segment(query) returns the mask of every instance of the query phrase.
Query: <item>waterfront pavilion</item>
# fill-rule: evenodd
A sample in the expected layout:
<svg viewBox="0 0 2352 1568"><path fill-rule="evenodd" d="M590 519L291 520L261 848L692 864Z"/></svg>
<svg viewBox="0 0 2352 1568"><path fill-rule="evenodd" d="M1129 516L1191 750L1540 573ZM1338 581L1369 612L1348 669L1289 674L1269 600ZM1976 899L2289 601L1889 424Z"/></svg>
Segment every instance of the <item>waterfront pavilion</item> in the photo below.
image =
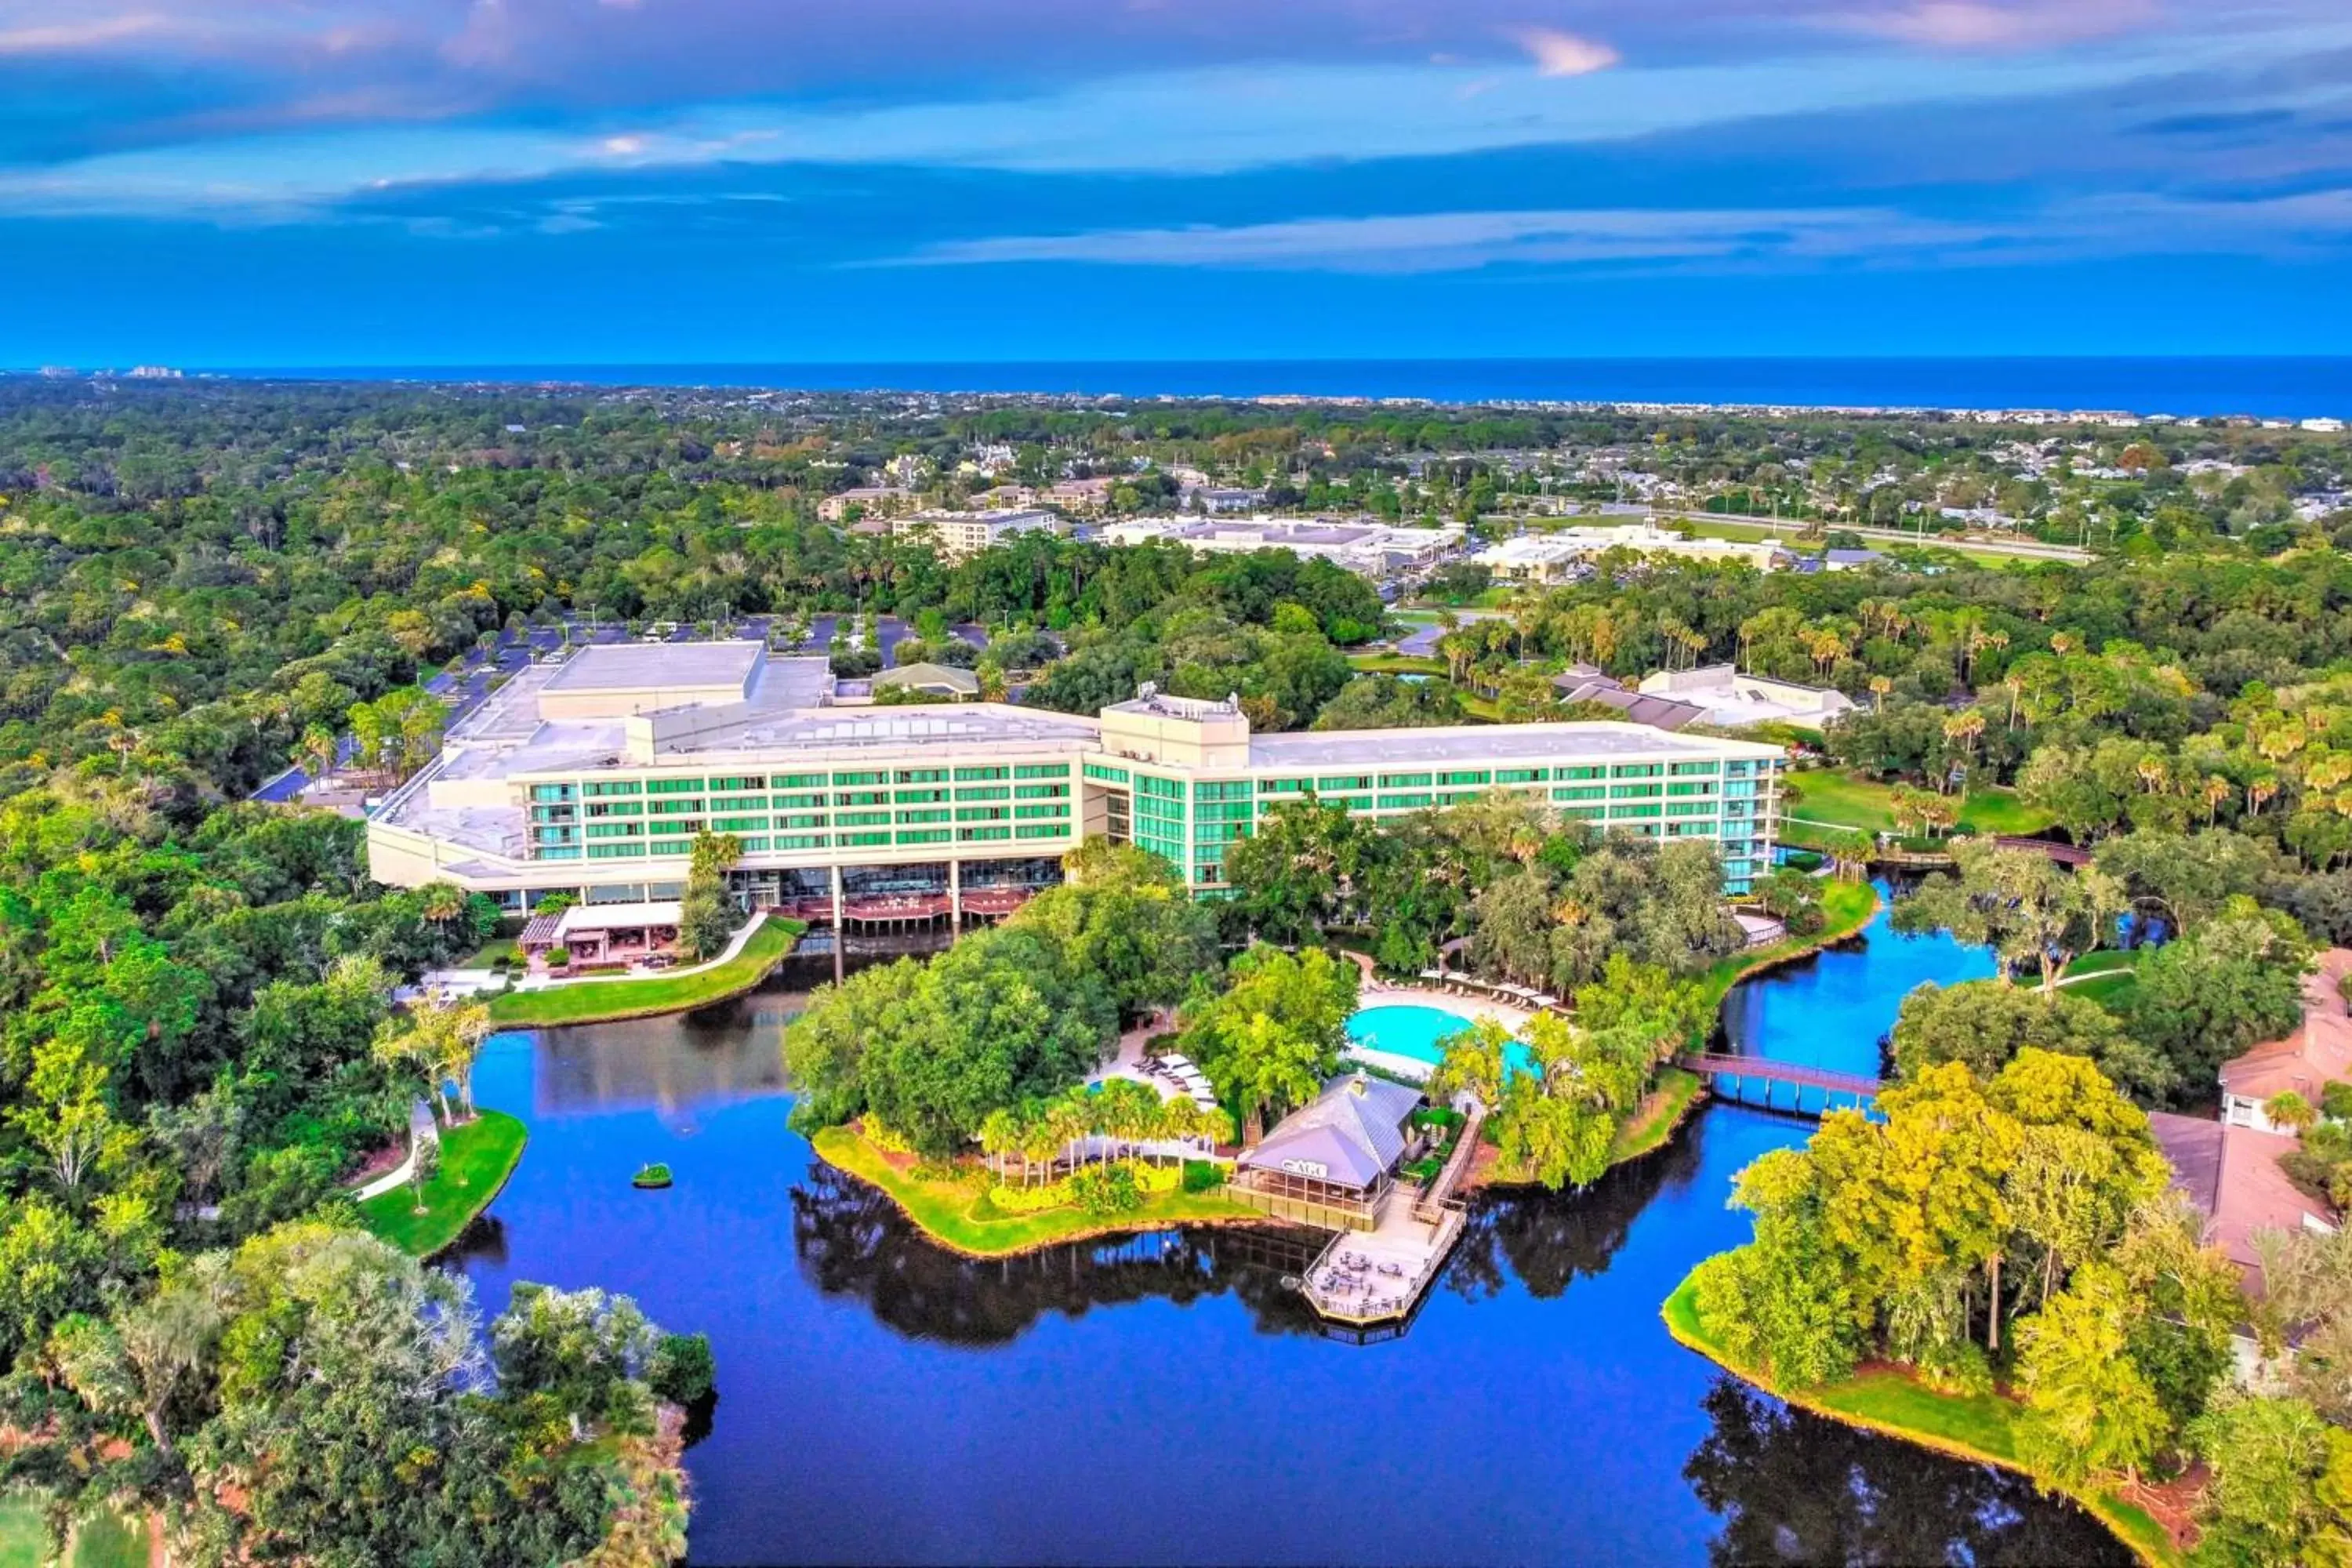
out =
<svg viewBox="0 0 2352 1568"><path fill-rule="evenodd" d="M1330 1081L1313 1102L1284 1119L1259 1145L1239 1157L1234 1195L1268 1214L1328 1228L1367 1231L1377 1228L1393 1185L1393 1173L1409 1143L1405 1124L1423 1099L1420 1089L1357 1072Z"/></svg>

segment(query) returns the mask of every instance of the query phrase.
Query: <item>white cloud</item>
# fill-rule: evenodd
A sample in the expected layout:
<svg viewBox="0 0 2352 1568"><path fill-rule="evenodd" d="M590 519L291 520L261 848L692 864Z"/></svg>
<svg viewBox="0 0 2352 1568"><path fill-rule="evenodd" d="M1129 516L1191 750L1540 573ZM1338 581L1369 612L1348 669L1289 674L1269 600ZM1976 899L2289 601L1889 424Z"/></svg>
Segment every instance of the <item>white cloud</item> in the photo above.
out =
<svg viewBox="0 0 2352 1568"><path fill-rule="evenodd" d="M2003 237L2001 230L1917 218L1878 207L1744 210L1615 209L1455 212L1342 218L1309 218L1256 225L1108 230L1067 235L1003 237L933 245L901 259L908 264L951 265L1051 261L1113 264L1391 272L1455 270L1503 262L1594 263L1661 261L1773 256L1829 256L1972 247Z"/></svg>
<svg viewBox="0 0 2352 1568"><path fill-rule="evenodd" d="M95 49L162 31L171 25L169 18L152 13L133 13L88 20L30 25L11 29L0 29L0 56L65 53Z"/></svg>
<svg viewBox="0 0 2352 1568"><path fill-rule="evenodd" d="M2080 200L1982 221L1922 216L1878 206L1769 209L1618 209L1453 212L1339 218L1321 217L1251 225L1115 229L1060 235L1007 236L931 245L881 265L950 266L1040 262L1382 273L1463 270L1508 262L1569 265L1792 262L1809 260L2003 263L2094 254L2330 254L2352 238L2352 190L2331 190L2261 201L2214 201L2147 195L2120 195Z"/></svg>
<svg viewBox="0 0 2352 1568"><path fill-rule="evenodd" d="M1619 51L1605 44L1550 28L1527 28L1516 34L1517 39L1528 52L1541 76L1551 78L1580 76L1608 68L1621 63Z"/></svg>

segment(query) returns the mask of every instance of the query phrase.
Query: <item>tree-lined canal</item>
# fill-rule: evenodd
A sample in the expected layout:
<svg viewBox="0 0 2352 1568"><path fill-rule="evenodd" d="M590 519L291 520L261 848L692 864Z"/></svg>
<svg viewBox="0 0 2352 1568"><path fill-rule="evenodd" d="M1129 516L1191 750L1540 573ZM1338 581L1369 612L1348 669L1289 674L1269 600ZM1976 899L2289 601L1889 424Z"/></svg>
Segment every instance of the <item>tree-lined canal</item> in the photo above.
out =
<svg viewBox="0 0 2352 1568"><path fill-rule="evenodd" d="M766 990L709 1015L499 1037L484 1057L479 1098L526 1118L533 1139L519 1173L471 1238L460 1265L494 1310L518 1279L624 1289L664 1324L712 1335L722 1392L709 1435L688 1456L695 1484L694 1562L936 1562L2124 1561L2126 1555L2095 1522L2022 1480L1782 1409L1675 1344L1657 1318L1658 1304L1697 1259L1745 1238L1748 1219L1724 1207L1733 1173L1764 1151L1802 1140L1809 1123L1729 1106L1706 1110L1666 1150L1576 1195L1488 1194L1427 1305L1400 1340L1362 1348L1325 1338L1281 1279L1296 1266L1277 1238L1243 1231L1168 1233L980 1263L930 1247L877 1194L820 1166L786 1124L777 1039L800 988L830 975L830 960L794 960ZM1750 1050L1874 1071L1876 1043L1911 984L1984 974L1989 962L1946 941L1897 939L1878 925L1864 946L1751 983L1727 1010L1733 1041ZM676 1188L643 1194L627 1178L649 1159L673 1165Z"/></svg>

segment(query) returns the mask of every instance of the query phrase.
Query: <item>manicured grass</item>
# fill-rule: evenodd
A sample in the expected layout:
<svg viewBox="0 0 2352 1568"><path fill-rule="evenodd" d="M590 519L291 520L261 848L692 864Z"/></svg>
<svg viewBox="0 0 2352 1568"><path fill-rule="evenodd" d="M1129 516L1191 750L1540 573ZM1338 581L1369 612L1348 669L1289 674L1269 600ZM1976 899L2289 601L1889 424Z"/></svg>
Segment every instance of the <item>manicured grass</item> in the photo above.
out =
<svg viewBox="0 0 2352 1568"><path fill-rule="evenodd" d="M2112 1011L2122 1011L2133 998L2138 984L2137 969L2152 949L2144 948L2129 950L2101 950L2071 961L2060 978L2063 989L2071 994L2098 1003Z"/></svg>
<svg viewBox="0 0 2352 1568"><path fill-rule="evenodd" d="M73 1533L70 1548L63 1559L64 1568L147 1568L149 1550L145 1522L141 1517L103 1510L81 1521ZM49 1538L43 1517L43 1500L37 1494L19 1492L0 1500L0 1568L37 1568L49 1560Z"/></svg>
<svg viewBox="0 0 2352 1568"><path fill-rule="evenodd" d="M1699 1095L1704 1080L1685 1069L1671 1066L1659 1068L1653 1090L1639 1111L1619 1125L1610 1153L1612 1165L1638 1158L1662 1146L1677 1128Z"/></svg>
<svg viewBox="0 0 2352 1568"><path fill-rule="evenodd" d="M1131 1213L1102 1217L1072 1206L1027 1215L1003 1215L986 1203L983 1179L937 1180L898 1170L874 1147L847 1127L821 1129L811 1140L817 1153L831 1164L883 1190L932 1239L955 1251L980 1257L1008 1256L1087 1237L1155 1228L1167 1225L1265 1220L1262 1213L1216 1193L1189 1194L1179 1191L1156 1196Z"/></svg>
<svg viewBox="0 0 2352 1568"><path fill-rule="evenodd" d="M475 1121L447 1131L443 1135L441 1166L424 1189L425 1213L416 1213L416 1194L407 1184L360 1205L361 1221L372 1234L415 1256L429 1257L454 1243L468 1223L492 1201L520 1159L528 1134L522 1121L502 1112L484 1110Z"/></svg>
<svg viewBox="0 0 2352 1568"><path fill-rule="evenodd" d="M82 1519L75 1530L68 1568L145 1568L150 1560L148 1538L143 1520L106 1510Z"/></svg>
<svg viewBox="0 0 2352 1568"><path fill-rule="evenodd" d="M490 999L492 1024L504 1027L551 1026L646 1016L697 1008L730 998L754 987L788 953L806 926L802 921L768 917L731 960L693 974L565 984L537 991L509 993Z"/></svg>
<svg viewBox="0 0 2352 1568"><path fill-rule="evenodd" d="M499 936L481 944L471 952L455 963L449 967L459 968L484 969L491 967L492 960L502 955L511 957L516 950L516 938L512 936Z"/></svg>
<svg viewBox="0 0 2352 1568"><path fill-rule="evenodd" d="M1443 658L1408 656L1391 653L1365 653L1349 656L1349 664L1360 672L1384 674L1423 674L1442 677L1447 673L1447 664Z"/></svg>
<svg viewBox="0 0 2352 1568"><path fill-rule="evenodd" d="M1872 1367L1837 1383L1795 1391L1781 1389L1762 1375L1732 1361L1698 1312L1695 1273L1685 1278L1663 1305L1660 1312L1675 1341L1791 1405L1959 1458L2032 1473L2017 1458L2015 1426L2022 1407L2008 1396L1993 1393L1968 1395L1940 1394L1897 1368ZM2185 1561L2163 1528L2143 1510L2110 1491L2089 1493L2059 1489L2095 1515L2147 1563L2167 1568Z"/></svg>
<svg viewBox="0 0 2352 1568"><path fill-rule="evenodd" d="M0 1568L39 1568L47 1552L48 1540L38 1500L20 1492L0 1500Z"/></svg>
<svg viewBox="0 0 2352 1568"><path fill-rule="evenodd" d="M1867 832L1894 831L1895 825L1891 803L1894 786L1841 770L1817 769L1788 773L1787 782L1801 797L1783 805L1786 816ZM1954 832L1963 834L2031 835L2047 829L2051 819L2005 787L1990 786L1969 790Z"/></svg>

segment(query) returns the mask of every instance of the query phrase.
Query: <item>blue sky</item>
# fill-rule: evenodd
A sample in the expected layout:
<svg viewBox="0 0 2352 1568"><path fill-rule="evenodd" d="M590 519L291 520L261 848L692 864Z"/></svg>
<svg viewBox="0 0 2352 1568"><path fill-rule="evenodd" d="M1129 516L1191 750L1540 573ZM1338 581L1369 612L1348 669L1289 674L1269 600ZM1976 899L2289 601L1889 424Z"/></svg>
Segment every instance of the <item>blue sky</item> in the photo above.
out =
<svg viewBox="0 0 2352 1568"><path fill-rule="evenodd" d="M1757 354L2352 353L2352 10L2336 0L0 0L0 363L289 365Z"/></svg>

